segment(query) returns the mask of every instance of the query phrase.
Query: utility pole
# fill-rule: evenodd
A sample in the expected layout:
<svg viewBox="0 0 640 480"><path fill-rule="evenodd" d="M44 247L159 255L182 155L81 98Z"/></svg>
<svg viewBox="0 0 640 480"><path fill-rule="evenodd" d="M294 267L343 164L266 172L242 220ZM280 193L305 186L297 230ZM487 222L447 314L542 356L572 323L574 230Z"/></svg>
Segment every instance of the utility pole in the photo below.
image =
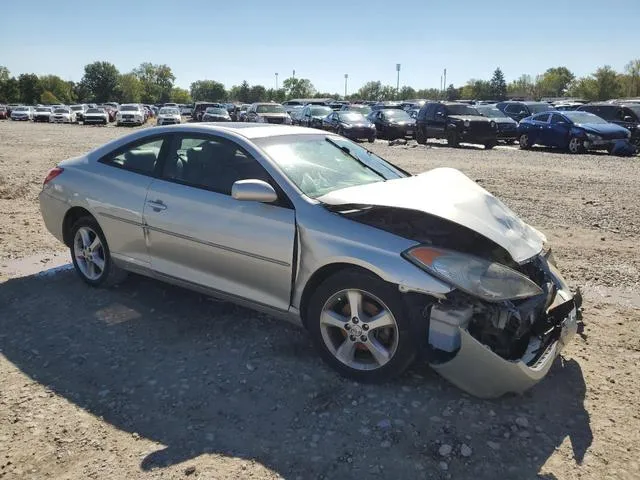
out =
<svg viewBox="0 0 640 480"><path fill-rule="evenodd" d="M275 79L276 91L278 90L278 74L276 71L275 75Z"/></svg>
<svg viewBox="0 0 640 480"><path fill-rule="evenodd" d="M294 69L292 74L292 78L295 79L295 69Z"/></svg>
<svg viewBox="0 0 640 480"><path fill-rule="evenodd" d="M401 64L397 63L399 64L396 64L397 78L396 97L400 96L399 95L399 78L400 74Z"/></svg>
<svg viewBox="0 0 640 480"><path fill-rule="evenodd" d="M446 81L447 75L447 70L445 67L444 71L444 75L443 88L445 91L447 88L447 79Z"/></svg>
<svg viewBox="0 0 640 480"><path fill-rule="evenodd" d="M440 83L440 96L442 95L443 87L443 77L441 74Z"/></svg>
<svg viewBox="0 0 640 480"><path fill-rule="evenodd" d="M346 72L344 75L345 82L344 91L344 97L346 101L347 95L347 89L348 75Z"/></svg>

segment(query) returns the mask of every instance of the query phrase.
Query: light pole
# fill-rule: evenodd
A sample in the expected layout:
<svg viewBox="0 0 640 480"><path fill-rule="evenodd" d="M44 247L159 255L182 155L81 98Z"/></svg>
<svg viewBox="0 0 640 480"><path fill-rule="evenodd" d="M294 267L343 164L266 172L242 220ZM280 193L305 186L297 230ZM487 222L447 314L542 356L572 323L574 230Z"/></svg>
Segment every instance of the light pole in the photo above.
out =
<svg viewBox="0 0 640 480"><path fill-rule="evenodd" d="M293 69L292 78L295 79L295 69Z"/></svg>
<svg viewBox="0 0 640 480"><path fill-rule="evenodd" d="M276 71L275 75L275 79L276 91L278 90L278 74Z"/></svg>
<svg viewBox="0 0 640 480"><path fill-rule="evenodd" d="M398 63L397 65L396 63L397 79L396 95L398 98L399 94L399 78L400 74L401 64Z"/></svg>
<svg viewBox="0 0 640 480"><path fill-rule="evenodd" d="M344 95L345 100L346 100L347 94L347 89L348 75L346 72L344 75L345 80Z"/></svg>

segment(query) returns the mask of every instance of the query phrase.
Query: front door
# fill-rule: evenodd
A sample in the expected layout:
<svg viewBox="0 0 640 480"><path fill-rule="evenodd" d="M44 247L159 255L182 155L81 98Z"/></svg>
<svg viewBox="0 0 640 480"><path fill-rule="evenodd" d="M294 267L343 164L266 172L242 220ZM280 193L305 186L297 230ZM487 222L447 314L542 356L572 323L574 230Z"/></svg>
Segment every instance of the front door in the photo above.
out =
<svg viewBox="0 0 640 480"><path fill-rule="evenodd" d="M243 179L260 179L273 184L273 180L259 163L233 141L210 135L196 133L175 135L167 156L161 176L150 185L144 210L152 269L162 274L207 287L211 289L281 310L289 309L295 232L295 212L285 197L271 204L249 201L239 201L231 197L231 189L234 182Z"/></svg>
<svg viewBox="0 0 640 480"><path fill-rule="evenodd" d="M548 127L548 137L549 145L557 147L567 147L569 140L569 131L571 126L568 121L561 115L555 113L551 115L550 123Z"/></svg>

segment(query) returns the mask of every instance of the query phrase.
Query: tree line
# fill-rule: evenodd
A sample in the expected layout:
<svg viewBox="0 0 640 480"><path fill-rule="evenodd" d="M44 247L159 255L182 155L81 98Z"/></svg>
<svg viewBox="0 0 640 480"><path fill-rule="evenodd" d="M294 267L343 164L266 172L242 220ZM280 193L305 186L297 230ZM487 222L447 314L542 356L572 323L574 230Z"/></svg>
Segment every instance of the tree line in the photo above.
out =
<svg viewBox="0 0 640 480"><path fill-rule="evenodd" d="M128 73L121 73L113 63L102 61L97 61L84 66L84 75L79 82L67 81L56 75L39 75L28 73L12 76L6 67L0 66L0 103L42 104L101 102L114 101L122 103L190 103L194 101L236 101L244 103L263 101L281 102L293 98L343 98L339 93L318 92L309 79L291 77L283 80L281 88L276 89L258 85L251 85L246 81L227 89L224 84L213 80L200 80L193 82L188 90L175 86L175 76L168 65L145 62ZM498 100L513 97L536 99L548 97L578 97L588 100L604 100L623 97L640 97L640 58L626 64L623 72L617 72L609 66L603 66L590 75L578 78L567 68L562 66L550 68L534 78L530 75L523 75L507 84L500 68L496 68L491 79L470 79L465 85L458 87L451 84L443 91L434 88L416 89L410 86L404 86L397 91L395 87L383 84L379 81L369 81L346 99L377 100L410 99L419 98L455 100L459 99Z"/></svg>

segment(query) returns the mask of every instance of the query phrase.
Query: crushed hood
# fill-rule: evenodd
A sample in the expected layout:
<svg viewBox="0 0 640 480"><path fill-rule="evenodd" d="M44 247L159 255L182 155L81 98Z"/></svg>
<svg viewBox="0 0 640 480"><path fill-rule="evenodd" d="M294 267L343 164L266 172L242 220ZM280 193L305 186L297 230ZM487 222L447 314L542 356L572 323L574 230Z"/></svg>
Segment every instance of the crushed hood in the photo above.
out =
<svg viewBox="0 0 640 480"><path fill-rule="evenodd" d="M450 168L438 168L415 176L340 189L318 198L321 202L332 205L350 204L392 207L421 211L450 221L473 230L504 248L516 262L521 263L540 253L546 238L538 231L524 222L502 202L458 170Z"/></svg>

